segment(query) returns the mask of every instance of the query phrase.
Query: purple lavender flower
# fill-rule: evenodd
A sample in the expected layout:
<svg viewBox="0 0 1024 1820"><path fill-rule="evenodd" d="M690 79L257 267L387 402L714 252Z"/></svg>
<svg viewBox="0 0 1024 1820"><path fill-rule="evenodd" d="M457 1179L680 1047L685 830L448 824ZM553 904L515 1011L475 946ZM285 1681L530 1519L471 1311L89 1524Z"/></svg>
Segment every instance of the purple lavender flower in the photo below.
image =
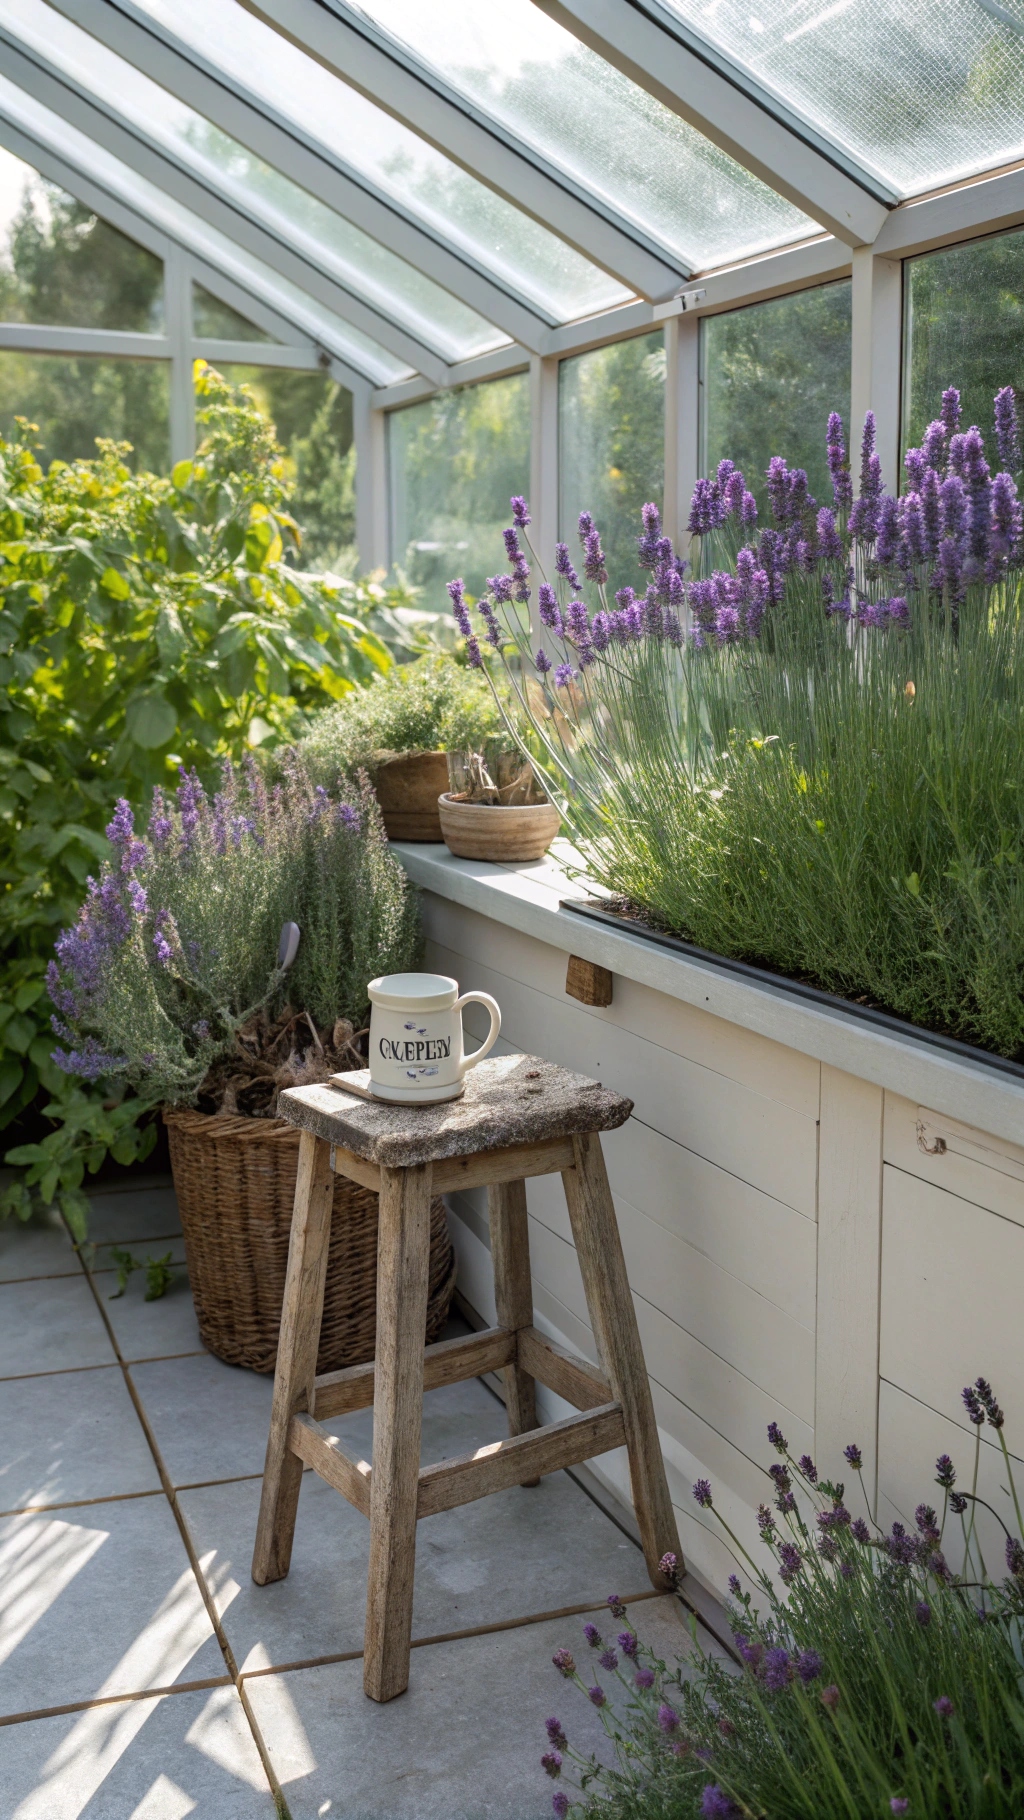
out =
<svg viewBox="0 0 1024 1820"><path fill-rule="evenodd" d="M974 1386L966 1386L961 1393L966 1412L971 1423L980 1427L985 1421L985 1412Z"/></svg>
<svg viewBox="0 0 1024 1820"><path fill-rule="evenodd" d="M552 1658L553 1665L565 1678L572 1678L576 1671L576 1665L571 1652L566 1647L559 1647Z"/></svg>
<svg viewBox="0 0 1024 1820"><path fill-rule="evenodd" d="M759 1642L752 1642L745 1634L737 1633L734 1638L739 1654L746 1665L756 1671L760 1664L764 1654L763 1645Z"/></svg>
<svg viewBox="0 0 1024 1820"><path fill-rule="evenodd" d="M176 794L181 823L181 851L183 855L191 851L199 828L202 810L205 802L205 793L194 768L190 774L182 766L179 770L179 784Z"/></svg>
<svg viewBox="0 0 1024 1820"><path fill-rule="evenodd" d="M741 636L743 629L738 609L731 605L722 605L715 611L714 632L718 643L723 645L737 642Z"/></svg>
<svg viewBox="0 0 1024 1820"><path fill-rule="evenodd" d="M160 852L171 834L173 825L170 819L167 815L163 790L158 786L154 786L150 816L147 832L150 843L156 852Z"/></svg>
<svg viewBox="0 0 1024 1820"><path fill-rule="evenodd" d="M963 572L963 561L959 545L949 536L943 538L940 545L935 575L936 584L941 591L948 594L950 601L955 604L962 600L964 591Z"/></svg>
<svg viewBox="0 0 1024 1820"><path fill-rule="evenodd" d="M590 628L593 645L596 652L603 653L607 648L612 636L612 623L611 616L603 610L599 610L594 616Z"/></svg>
<svg viewBox="0 0 1024 1820"><path fill-rule="evenodd" d="M555 686L559 688L566 688L571 684L574 675L573 666L566 661L556 666L553 679Z"/></svg>
<svg viewBox="0 0 1024 1820"><path fill-rule="evenodd" d="M956 1474L952 1460L948 1454L942 1454L936 1461L936 1483L948 1490L955 1484Z"/></svg>
<svg viewBox="0 0 1024 1820"><path fill-rule="evenodd" d="M893 1796L890 1800L890 1810L892 1814L899 1816L906 1815L909 1811L910 1802L907 1798Z"/></svg>
<svg viewBox="0 0 1024 1820"><path fill-rule="evenodd" d="M756 524L758 516L758 509L756 499L752 492L745 490L743 494L739 510L739 514L743 527L748 530Z"/></svg>
<svg viewBox="0 0 1024 1820"><path fill-rule="evenodd" d="M773 456L770 460L766 475L766 491L773 518L777 526L783 526L790 522L790 503L789 472L785 459L780 456Z"/></svg>
<svg viewBox="0 0 1024 1820"><path fill-rule="evenodd" d="M701 1814L704 1820L736 1820L738 1811L726 1792L717 1783L704 1786L701 1799Z"/></svg>
<svg viewBox="0 0 1024 1820"><path fill-rule="evenodd" d="M1016 1578L1024 1578L1024 1546L1018 1538L1010 1536L1006 1538L1005 1549L1005 1559L1008 1572Z"/></svg>
<svg viewBox="0 0 1024 1820"><path fill-rule="evenodd" d="M639 1691L647 1691L654 1685L655 1677L654 1671L647 1667L639 1667L635 1675L635 1685Z"/></svg>
<svg viewBox="0 0 1024 1820"><path fill-rule="evenodd" d="M547 1737L553 1749L563 1750L567 1749L567 1739L560 1721L555 1717L550 1717L545 1721Z"/></svg>
<svg viewBox="0 0 1024 1820"><path fill-rule="evenodd" d="M822 1668L822 1661L820 1655L814 1649L807 1649L799 1653L796 1659L796 1670L802 1682L809 1684L820 1675Z"/></svg>
<svg viewBox="0 0 1024 1820"><path fill-rule="evenodd" d="M658 1708L657 1721L659 1728L663 1733L670 1734L678 1729L679 1721L679 1715L672 1706L664 1702Z"/></svg>
<svg viewBox="0 0 1024 1820"><path fill-rule="evenodd" d="M667 1582L674 1587L678 1584L679 1576L679 1565L678 1558L673 1552L669 1551L662 1556L658 1564L658 1571Z"/></svg>
<svg viewBox="0 0 1024 1820"><path fill-rule="evenodd" d="M488 641L497 649L501 649L503 642L503 634L495 614L488 602L483 600L478 603L478 610L484 622Z"/></svg>
<svg viewBox="0 0 1024 1820"><path fill-rule="evenodd" d="M487 579L486 585L497 605L505 605L511 603L513 596L513 576L505 574L498 574Z"/></svg>
<svg viewBox="0 0 1024 1820"><path fill-rule="evenodd" d="M453 615L459 630L463 637L467 638L471 636L471 624L467 607L464 598L464 582L462 578L451 580L445 587L452 604Z"/></svg>
<svg viewBox="0 0 1024 1820"><path fill-rule="evenodd" d="M921 1533L938 1535L937 1518L934 1508L921 1502L915 1509L915 1522L918 1529Z"/></svg>
<svg viewBox="0 0 1024 1820"><path fill-rule="evenodd" d="M927 468L934 470L939 478L946 462L947 429L943 421L939 419L930 423L922 441L922 450Z"/></svg>
<svg viewBox="0 0 1024 1820"><path fill-rule="evenodd" d="M475 636L470 635L465 640L467 660L471 668L481 669L484 667L484 662L478 641Z"/></svg>
<svg viewBox="0 0 1024 1820"><path fill-rule="evenodd" d="M1002 578L1008 562L1018 554L1024 534L1024 515L1017 497L1015 482L1009 473L999 473L994 478L991 491L991 521L988 565L985 580L992 584Z"/></svg>
<svg viewBox="0 0 1024 1820"><path fill-rule="evenodd" d="M759 1532L763 1538L768 1539L774 1533L775 1521L771 1511L764 1503L758 1507L757 1520Z"/></svg>
<svg viewBox="0 0 1024 1820"><path fill-rule="evenodd" d="M600 542L600 537L590 513L581 512L578 522L578 533L584 553L584 576L593 583L602 584L608 580L604 554Z"/></svg>
<svg viewBox="0 0 1024 1820"><path fill-rule="evenodd" d="M119 1072L128 1066L128 1059L104 1052L94 1037L86 1036L82 1048L68 1051L58 1048L51 1052L51 1059L62 1072L79 1076L85 1080L94 1081L113 1073Z"/></svg>
<svg viewBox="0 0 1024 1820"><path fill-rule="evenodd" d="M817 1470L814 1461L810 1456L806 1454L800 1457L799 1467L805 1478L812 1484L816 1484L818 1477Z"/></svg>
<svg viewBox="0 0 1024 1820"><path fill-rule="evenodd" d="M599 1685L596 1684L587 1689L588 1698L595 1707L600 1708L607 1704L607 1698L603 1690Z"/></svg>
<svg viewBox="0 0 1024 1820"><path fill-rule="evenodd" d="M566 581L571 589L575 592L579 590L582 584L580 579L576 572L570 557L568 546L565 542L558 542L556 546L555 572Z"/></svg>
<svg viewBox="0 0 1024 1820"><path fill-rule="evenodd" d="M767 1426L767 1437L769 1442L775 1450L784 1456L788 1451L788 1443L782 1432L778 1423L773 1420Z"/></svg>
<svg viewBox="0 0 1024 1820"><path fill-rule="evenodd" d="M871 1540L871 1533L868 1525L864 1519L858 1517L851 1526L851 1533L854 1538L863 1545L869 1544Z"/></svg>
<svg viewBox="0 0 1024 1820"><path fill-rule="evenodd" d="M959 428L961 412L961 403L959 390L953 386L942 392L941 419L947 438L951 438Z"/></svg>
<svg viewBox="0 0 1024 1820"><path fill-rule="evenodd" d="M602 1640L601 1635L597 1628L592 1622L588 1622L583 1627L583 1634L590 1648L593 1649L600 1647Z"/></svg>
<svg viewBox="0 0 1024 1820"><path fill-rule="evenodd" d="M656 567L659 557L659 545L661 537L660 516L657 506L652 503L642 505L641 514L643 529L642 533L637 539L638 564L641 568L652 570Z"/></svg>
<svg viewBox="0 0 1024 1820"><path fill-rule="evenodd" d="M937 471L930 467L926 470L921 490L921 508L924 536L924 548L926 560L934 560L938 553L942 530L941 480Z"/></svg>
<svg viewBox="0 0 1024 1820"><path fill-rule="evenodd" d="M904 467L909 483L909 489L913 492L918 492L922 484L926 464L923 451L919 448L913 448L906 451L904 458Z"/></svg>
<svg viewBox="0 0 1024 1820"><path fill-rule="evenodd" d="M974 1388L981 1404L984 1408L990 1425L998 1430L1004 1425L1005 1417L995 1398L991 1385L984 1378L980 1377L976 1380Z"/></svg>
<svg viewBox="0 0 1024 1820"><path fill-rule="evenodd" d="M931 1622L932 1614L930 1605L925 1600L918 1600L915 1605L915 1617L919 1626L926 1629Z"/></svg>
<svg viewBox="0 0 1024 1820"><path fill-rule="evenodd" d="M712 1492L710 1483L707 1479L701 1478L695 1481L692 1488L693 1497L700 1507L705 1508L712 1507Z"/></svg>
<svg viewBox="0 0 1024 1820"><path fill-rule="evenodd" d="M728 1584L731 1595L736 1598L740 1598L742 1593L742 1588L741 1583L737 1575L734 1573L729 1575Z"/></svg>
<svg viewBox="0 0 1024 1820"><path fill-rule="evenodd" d="M817 1513L816 1520L819 1527L822 1531L828 1531L849 1527L851 1520L850 1514L843 1504L839 1503L828 1510Z"/></svg>
<svg viewBox="0 0 1024 1820"><path fill-rule="evenodd" d="M1022 462L1020 429L1013 386L1005 386L997 392L994 402L995 433L999 462L1002 469L1013 475L1020 471Z"/></svg>
<svg viewBox="0 0 1024 1820"><path fill-rule="evenodd" d="M825 561L840 561L843 553L842 542L836 526L833 510L822 506L817 515L817 533L820 556Z"/></svg>
<svg viewBox="0 0 1024 1820"><path fill-rule="evenodd" d="M525 529L531 522L530 516L525 498L521 496L512 496L510 500L510 508L514 526L519 529Z"/></svg>
<svg viewBox="0 0 1024 1820"><path fill-rule="evenodd" d="M522 556L515 525L504 530L502 535L507 557L511 564Z"/></svg>
<svg viewBox="0 0 1024 1820"><path fill-rule="evenodd" d="M950 1509L956 1515L961 1515L967 1510L968 1499L962 1494L954 1491L950 1495Z"/></svg>
<svg viewBox="0 0 1024 1820"><path fill-rule="evenodd" d="M607 1647L598 1658L599 1666L609 1672L614 1671L618 1665L618 1656L613 1648Z"/></svg>
<svg viewBox="0 0 1024 1820"><path fill-rule="evenodd" d="M790 1584L803 1565L803 1556L801 1551L795 1543L788 1541L782 1541L779 1548L780 1570L780 1577L786 1585Z"/></svg>
<svg viewBox="0 0 1024 1820"><path fill-rule="evenodd" d="M934 1709L940 1718L947 1719L953 1716L955 1710L953 1702L948 1696L942 1695L933 1702Z"/></svg>
<svg viewBox="0 0 1024 1820"><path fill-rule="evenodd" d="M826 438L826 450L828 466L833 488L834 502L837 510L849 506L852 501L852 481L846 462L846 452L842 421L839 413L831 412L828 419Z"/></svg>
<svg viewBox="0 0 1024 1820"><path fill-rule="evenodd" d="M554 589L548 583L542 583L538 589L538 611L541 622L550 629L560 638L564 637L564 622Z"/></svg>
<svg viewBox="0 0 1024 1820"><path fill-rule="evenodd" d="M556 1820L564 1820L569 1813L570 1801L564 1790L557 1790L552 1798L552 1809Z"/></svg>
<svg viewBox="0 0 1024 1820"><path fill-rule="evenodd" d="M342 802L337 805L336 818L339 824L348 832L355 834L360 832L362 824L362 819L359 811L352 805Z"/></svg>
<svg viewBox="0 0 1024 1820"><path fill-rule="evenodd" d="M819 1538L817 1546L820 1555L827 1563L833 1563L837 1560L839 1553L839 1545L835 1537L829 1534L825 1534Z"/></svg>
<svg viewBox="0 0 1024 1820"><path fill-rule="evenodd" d="M899 540L898 503L895 497L884 494L879 505L877 537L875 552L875 559L880 566L888 566L895 558Z"/></svg>
<svg viewBox="0 0 1024 1820"><path fill-rule="evenodd" d="M556 1779L560 1776L563 1760L559 1751L555 1749L542 1754L541 1765L549 1777Z"/></svg>
<svg viewBox="0 0 1024 1820"><path fill-rule="evenodd" d="M703 535L719 527L723 520L722 502L717 483L701 477L695 484L688 523L688 530L695 535Z"/></svg>
<svg viewBox="0 0 1024 1820"><path fill-rule="evenodd" d="M905 569L929 559L931 553L928 549L922 502L918 492L911 492L902 496L898 503L897 511L900 537L899 559Z"/></svg>
<svg viewBox="0 0 1024 1820"><path fill-rule="evenodd" d="M617 1642L622 1653L628 1660L635 1660L639 1646L637 1637L631 1631L624 1631L618 1635Z"/></svg>
<svg viewBox="0 0 1024 1820"><path fill-rule="evenodd" d="M876 427L874 412L868 411L865 416L861 447L860 493L850 512L849 531L869 544L874 540L878 527L878 510L883 491L880 460L875 449Z"/></svg>
<svg viewBox="0 0 1024 1820"><path fill-rule="evenodd" d="M534 660L536 669L540 675L544 676L552 669L552 661L544 649L541 647L536 651Z"/></svg>
<svg viewBox="0 0 1024 1820"><path fill-rule="evenodd" d="M172 947L163 931L171 922L170 912L164 908L157 912L154 924L153 947L160 965L169 968L173 955Z"/></svg>
<svg viewBox="0 0 1024 1820"><path fill-rule="evenodd" d="M862 1470L863 1462L861 1451L858 1445L850 1443L844 1450L844 1457L849 1465L856 1471Z"/></svg>
<svg viewBox="0 0 1024 1820"><path fill-rule="evenodd" d="M780 1464L773 1464L768 1470L768 1475L772 1480L777 1492L788 1492L791 1488L791 1481L787 1466Z"/></svg>
<svg viewBox="0 0 1024 1820"><path fill-rule="evenodd" d="M592 641L592 635L589 614L585 603L580 600L571 600L566 610L565 619L568 639L577 646L589 645Z"/></svg>

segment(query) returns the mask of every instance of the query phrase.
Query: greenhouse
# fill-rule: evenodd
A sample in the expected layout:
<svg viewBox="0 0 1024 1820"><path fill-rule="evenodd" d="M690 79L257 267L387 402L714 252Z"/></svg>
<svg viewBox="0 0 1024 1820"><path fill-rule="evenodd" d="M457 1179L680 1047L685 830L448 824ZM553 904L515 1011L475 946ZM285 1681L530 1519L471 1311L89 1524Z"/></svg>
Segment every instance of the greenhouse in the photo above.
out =
<svg viewBox="0 0 1024 1820"><path fill-rule="evenodd" d="M0 0L0 1820L824 1820L1016 1820L1024 1808L1024 379L1024 0L198 0Z"/></svg>

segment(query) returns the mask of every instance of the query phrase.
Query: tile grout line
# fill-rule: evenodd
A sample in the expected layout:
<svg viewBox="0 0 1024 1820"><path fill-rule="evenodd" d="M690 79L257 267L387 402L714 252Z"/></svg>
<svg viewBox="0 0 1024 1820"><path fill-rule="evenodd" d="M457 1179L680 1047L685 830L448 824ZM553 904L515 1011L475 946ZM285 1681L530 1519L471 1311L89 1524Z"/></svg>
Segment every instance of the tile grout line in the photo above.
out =
<svg viewBox="0 0 1024 1820"><path fill-rule="evenodd" d="M119 1366L164 1362L185 1358L206 1356L203 1351L197 1350L165 1355L155 1355L126 1360L119 1353L117 1359L97 1364L65 1367L30 1373L12 1374L0 1378L0 1383L15 1383L43 1377L50 1377L110 1369L115 1369ZM108 1322L108 1337L112 1330Z"/></svg>
<svg viewBox="0 0 1024 1820"><path fill-rule="evenodd" d="M67 1270L31 1272L22 1276L12 1278L0 1277L0 1289L28 1282L73 1279L77 1279L80 1268L73 1267ZM180 1232L173 1234L157 1235L151 1238L116 1241L108 1240L90 1241L95 1251L111 1248L115 1246L150 1245L173 1242L181 1236ZM112 1274L117 1270L117 1265L103 1265L96 1269L89 1267L91 1275ZM81 1266L82 1262L79 1248L72 1248L71 1259L73 1266Z"/></svg>
<svg viewBox="0 0 1024 1820"><path fill-rule="evenodd" d="M120 1351L114 1330L90 1274L82 1261L82 1268L123 1374L124 1381L151 1452L212 1627L229 1675L239 1697L264 1769L280 1820L291 1820L284 1794L243 1684L236 1661L197 1558L187 1526L177 1501L177 1496L130 1370Z"/></svg>
<svg viewBox="0 0 1024 1820"><path fill-rule="evenodd" d="M23 1515L31 1515L68 1509L81 1508L110 1503L166 1495L161 1486L153 1489L123 1493L108 1493L89 1498L40 1505L36 1504L16 1507L0 1511L0 1519ZM220 1479L184 1483L174 1486L175 1493L216 1487L221 1485L239 1483L261 1479L261 1473L230 1475Z"/></svg>
<svg viewBox="0 0 1024 1820"><path fill-rule="evenodd" d="M173 1695L190 1693L232 1685L231 1676L226 1673L221 1676L211 1677L154 1688L95 1697L81 1701L0 1716L0 1728L50 1717L66 1715L104 1706L138 1702L148 1699L161 1699Z"/></svg>

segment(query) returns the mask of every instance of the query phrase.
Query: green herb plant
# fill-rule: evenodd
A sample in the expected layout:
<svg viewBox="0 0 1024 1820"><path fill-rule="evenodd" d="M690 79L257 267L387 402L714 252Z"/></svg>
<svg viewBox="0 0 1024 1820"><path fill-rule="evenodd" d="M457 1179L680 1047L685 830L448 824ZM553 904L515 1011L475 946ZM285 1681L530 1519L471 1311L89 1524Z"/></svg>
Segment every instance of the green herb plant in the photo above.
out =
<svg viewBox="0 0 1024 1820"><path fill-rule="evenodd" d="M502 728L501 715L483 678L448 655L428 654L373 679L370 685L320 713L298 747L305 762L321 781L333 783L342 774L362 765L371 772L384 756L432 750L455 750L476 745Z"/></svg>

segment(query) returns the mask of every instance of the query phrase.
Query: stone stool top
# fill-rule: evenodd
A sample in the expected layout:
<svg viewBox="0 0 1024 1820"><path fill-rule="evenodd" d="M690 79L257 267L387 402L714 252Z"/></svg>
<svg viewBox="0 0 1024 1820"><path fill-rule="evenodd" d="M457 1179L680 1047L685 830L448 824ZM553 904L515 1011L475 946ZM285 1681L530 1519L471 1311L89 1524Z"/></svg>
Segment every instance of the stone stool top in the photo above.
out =
<svg viewBox="0 0 1024 1820"><path fill-rule="evenodd" d="M362 1099L330 1083L286 1090L279 1098L278 1116L381 1167L399 1168L557 1137L617 1128L629 1118L634 1102L593 1081L537 1057L515 1055L489 1058L467 1072L464 1097L427 1107Z"/></svg>

